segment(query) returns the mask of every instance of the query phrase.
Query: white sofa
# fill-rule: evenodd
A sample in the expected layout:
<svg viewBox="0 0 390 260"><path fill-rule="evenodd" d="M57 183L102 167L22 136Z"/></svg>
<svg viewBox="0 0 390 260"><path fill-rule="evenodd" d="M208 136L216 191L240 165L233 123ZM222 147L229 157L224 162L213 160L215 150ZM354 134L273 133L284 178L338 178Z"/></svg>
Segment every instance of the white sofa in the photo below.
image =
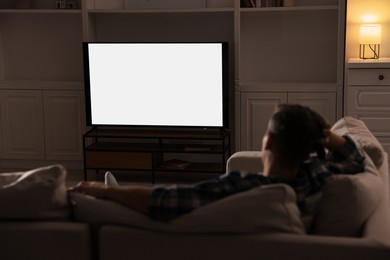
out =
<svg viewBox="0 0 390 260"><path fill-rule="evenodd" d="M35 169L25 172L1 173L0 179L0 259L9 260L39 259L40 260L88 260L92 259L93 254L91 246L90 226L85 223L76 223L70 220L71 209L68 198L66 184L65 186L66 171L64 167L59 164Z"/></svg>
<svg viewBox="0 0 390 260"><path fill-rule="evenodd" d="M390 255L390 214L389 191L389 171L386 153L362 122L352 118L342 118L332 129L341 134L349 134L357 139L367 156L366 172L351 176L341 175L331 179L324 190L317 215L312 222L311 234L305 234L304 226L298 217L299 213L295 206L294 193L282 185L265 190L252 190L208 205L167 224L155 223L142 216L116 205L100 204L109 202L96 201L96 205L88 201L91 208L83 212L85 202L79 199L80 207L75 211L80 220L102 225L99 232L99 250L100 260L117 259L237 259L388 259ZM261 170L261 152L242 151L232 155L227 164L227 170L247 170L252 172ZM257 208L250 201L256 199L265 203L259 203ZM286 206L278 203L278 197ZM103 208L111 213L106 215ZM280 197L274 196L284 194Z"/></svg>
<svg viewBox="0 0 390 260"><path fill-rule="evenodd" d="M96 199L78 194L71 193L73 222L63 220L60 215L49 221L44 218L52 215L52 210L37 215L43 219L25 219L18 214L15 219L5 219L0 210L0 259L97 259L101 260L116 259L299 259L388 259L390 255L390 214L389 191L389 171L386 153L362 122L351 118L342 118L333 128L341 134L347 133L355 137L366 153L367 161L365 172L352 176L343 175L331 179L325 188L320 202L317 216L312 220L311 229L306 230L295 203L295 194L290 187L282 184L250 190L200 208L169 223L156 222L139 213L133 211L114 202ZM227 170L240 170L257 171L261 169L261 152L242 151L232 155L227 163Z"/></svg>

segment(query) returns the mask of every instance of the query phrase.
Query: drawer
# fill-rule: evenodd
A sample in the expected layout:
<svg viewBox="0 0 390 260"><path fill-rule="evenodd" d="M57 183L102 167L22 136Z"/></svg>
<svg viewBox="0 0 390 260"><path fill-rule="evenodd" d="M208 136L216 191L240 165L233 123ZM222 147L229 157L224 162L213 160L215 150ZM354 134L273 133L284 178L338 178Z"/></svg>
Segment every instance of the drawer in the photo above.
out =
<svg viewBox="0 0 390 260"><path fill-rule="evenodd" d="M384 87L373 87L369 88L365 87L357 87L353 88L348 88L348 110L359 110L364 109L386 111L390 111L390 88Z"/></svg>
<svg viewBox="0 0 390 260"><path fill-rule="evenodd" d="M153 158L152 153L128 152L120 152L98 151L85 151L85 160L86 168L102 168L121 169L128 168L132 169L149 170L153 169Z"/></svg>
<svg viewBox="0 0 390 260"><path fill-rule="evenodd" d="M346 116L350 116L361 120L365 123L368 128L377 138L380 137L389 137L390 139L390 113L373 113L362 111L364 112L356 111L351 111L351 112L346 115Z"/></svg>
<svg viewBox="0 0 390 260"><path fill-rule="evenodd" d="M390 136L390 114L386 115L371 115L373 116L365 115L361 115L360 118L367 126L374 135L378 137L381 136Z"/></svg>
<svg viewBox="0 0 390 260"><path fill-rule="evenodd" d="M390 88L390 68L377 68L373 69L349 69L348 72L348 86L356 85L377 86L381 86L388 85Z"/></svg>
<svg viewBox="0 0 390 260"><path fill-rule="evenodd" d="M390 155L390 136L388 137L377 137L378 140L382 145L385 151ZM390 162L390 157L388 158L389 160Z"/></svg>

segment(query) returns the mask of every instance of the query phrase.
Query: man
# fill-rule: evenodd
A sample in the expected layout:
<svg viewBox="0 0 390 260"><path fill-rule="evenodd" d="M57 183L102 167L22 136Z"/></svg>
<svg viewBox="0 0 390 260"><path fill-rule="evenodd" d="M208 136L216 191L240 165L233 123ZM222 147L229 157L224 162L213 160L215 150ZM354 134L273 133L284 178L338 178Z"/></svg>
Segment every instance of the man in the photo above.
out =
<svg viewBox="0 0 390 260"><path fill-rule="evenodd" d="M306 107L300 105L284 104L279 106L269 121L268 128L263 138L262 147L262 158L264 167L262 173L229 172L217 178L191 185L179 185L148 187L135 185L125 186L108 186L102 183L94 182L82 182L69 190L84 193L100 198L110 199L148 215L154 219L166 221L191 211L197 208L230 195L263 185L279 183L285 183L291 186L296 192L298 205L302 213L306 213L306 199L321 190L327 179L330 175L340 173L352 174L364 171L364 158L351 138L347 136L340 136L330 131L330 125L317 113ZM324 147L329 151L326 155ZM313 155L314 151L318 155Z"/></svg>

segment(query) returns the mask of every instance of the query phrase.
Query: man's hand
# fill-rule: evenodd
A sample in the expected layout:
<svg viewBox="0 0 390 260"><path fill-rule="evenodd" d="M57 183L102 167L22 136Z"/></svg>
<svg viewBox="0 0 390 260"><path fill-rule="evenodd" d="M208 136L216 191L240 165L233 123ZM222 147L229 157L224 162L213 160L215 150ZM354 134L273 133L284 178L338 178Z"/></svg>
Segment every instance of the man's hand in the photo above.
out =
<svg viewBox="0 0 390 260"><path fill-rule="evenodd" d="M341 149L345 144L346 142L345 138L333 132L329 129L326 129L325 128L323 137L318 140L318 142L326 148L331 151L337 151Z"/></svg>
<svg viewBox="0 0 390 260"><path fill-rule="evenodd" d="M75 186L69 188L69 191L82 193L85 194L93 196L99 198L104 198L108 196L107 193L108 186L101 182L80 182Z"/></svg>

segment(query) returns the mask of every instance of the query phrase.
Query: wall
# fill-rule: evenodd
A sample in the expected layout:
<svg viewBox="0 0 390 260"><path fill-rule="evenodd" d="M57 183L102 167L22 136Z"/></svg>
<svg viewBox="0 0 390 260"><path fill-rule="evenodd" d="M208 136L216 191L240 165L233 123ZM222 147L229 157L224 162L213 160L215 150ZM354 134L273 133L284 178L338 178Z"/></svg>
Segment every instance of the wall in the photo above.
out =
<svg viewBox="0 0 390 260"><path fill-rule="evenodd" d="M390 0L348 0L347 5L347 17L346 40L346 59L353 58L357 58L359 55L359 44L358 40L359 36L359 28L360 24L365 23L377 23L382 24L382 40L380 52L380 57L390 57Z"/></svg>

